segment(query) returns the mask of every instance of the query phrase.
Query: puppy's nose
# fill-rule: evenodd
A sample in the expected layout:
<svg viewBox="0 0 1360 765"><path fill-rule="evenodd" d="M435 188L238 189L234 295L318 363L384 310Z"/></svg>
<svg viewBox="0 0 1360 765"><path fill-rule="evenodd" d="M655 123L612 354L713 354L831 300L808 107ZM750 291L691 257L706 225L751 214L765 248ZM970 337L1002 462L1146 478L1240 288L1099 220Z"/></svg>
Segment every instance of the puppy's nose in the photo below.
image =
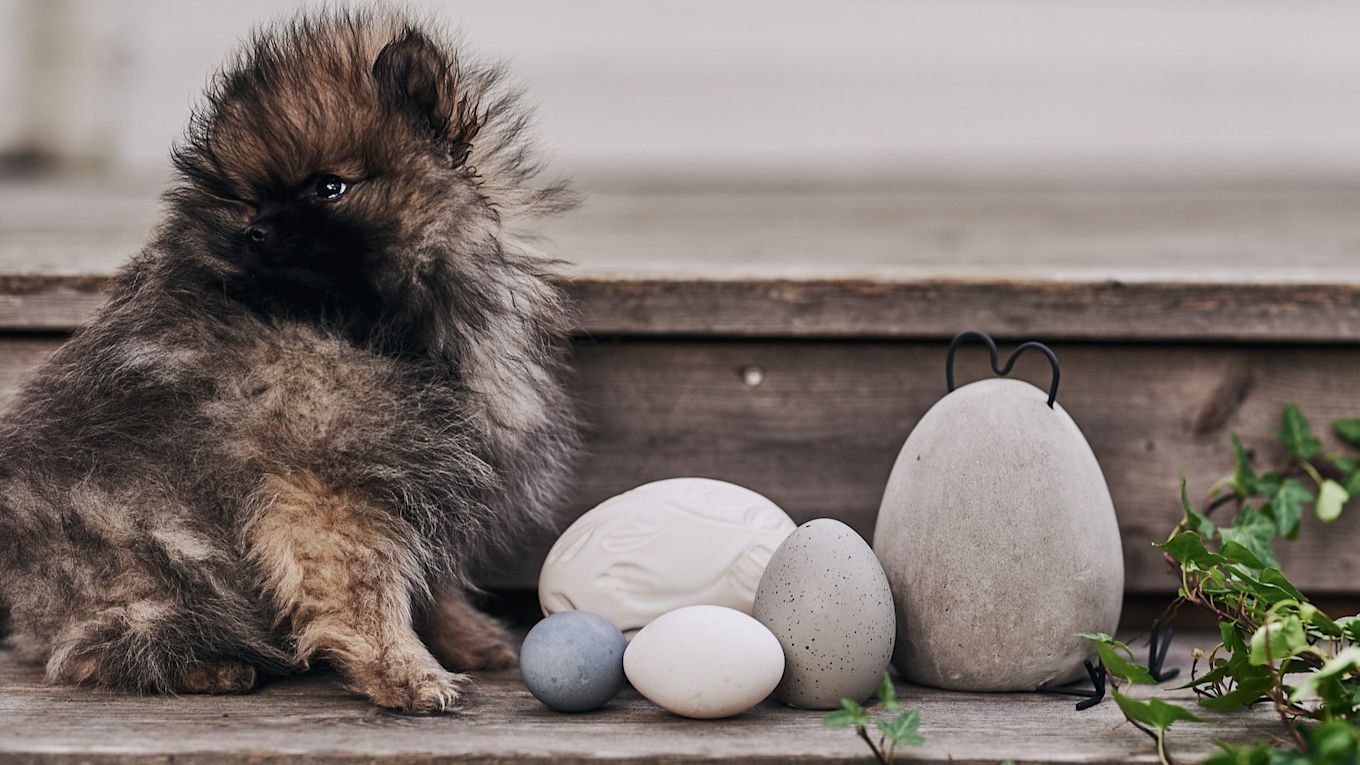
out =
<svg viewBox="0 0 1360 765"><path fill-rule="evenodd" d="M248 243L253 247L257 248L262 247L267 244L272 237L273 233L273 225L267 221L257 221L250 224L245 230L245 235Z"/></svg>

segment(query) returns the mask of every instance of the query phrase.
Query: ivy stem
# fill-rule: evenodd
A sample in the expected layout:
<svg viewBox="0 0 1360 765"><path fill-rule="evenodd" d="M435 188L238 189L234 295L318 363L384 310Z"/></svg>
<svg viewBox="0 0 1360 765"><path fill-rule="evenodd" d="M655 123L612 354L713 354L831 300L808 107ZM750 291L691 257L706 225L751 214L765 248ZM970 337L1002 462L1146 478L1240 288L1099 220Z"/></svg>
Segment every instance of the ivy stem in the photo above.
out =
<svg viewBox="0 0 1360 765"><path fill-rule="evenodd" d="M1207 498L1201 505L1199 512L1206 517L1210 516L1215 510L1224 505L1239 501L1240 498L1235 493L1229 493L1220 496Z"/></svg>
<svg viewBox="0 0 1360 765"><path fill-rule="evenodd" d="M1162 765L1175 765L1165 747L1165 729L1159 729L1155 731L1132 719L1126 716L1127 721L1140 731L1154 740L1156 744L1159 760Z"/></svg>
<svg viewBox="0 0 1360 765"><path fill-rule="evenodd" d="M1165 747L1165 728L1159 728L1156 733L1156 739L1159 759L1163 765L1174 765Z"/></svg>
<svg viewBox="0 0 1360 765"><path fill-rule="evenodd" d="M1324 481L1323 477L1317 469L1308 461L1300 461L1299 463L1303 470L1313 479L1317 486L1321 487Z"/></svg>
<svg viewBox="0 0 1360 765"><path fill-rule="evenodd" d="M885 757L884 752L875 743L869 735L865 727L857 725L856 730L858 735L868 746L880 765L891 765L891 761Z"/></svg>

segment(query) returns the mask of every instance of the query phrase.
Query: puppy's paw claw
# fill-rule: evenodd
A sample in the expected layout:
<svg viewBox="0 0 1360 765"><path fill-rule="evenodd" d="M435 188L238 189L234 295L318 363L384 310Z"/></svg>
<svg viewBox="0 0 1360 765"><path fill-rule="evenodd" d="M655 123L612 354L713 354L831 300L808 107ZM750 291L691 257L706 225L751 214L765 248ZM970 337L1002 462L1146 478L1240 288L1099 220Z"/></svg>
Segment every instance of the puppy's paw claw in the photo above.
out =
<svg viewBox="0 0 1360 765"><path fill-rule="evenodd" d="M414 673L408 677L384 682L368 691L367 695L375 704L402 712L414 714L438 714L458 712L462 709L463 695L460 688L467 680L466 676L447 672L440 669Z"/></svg>

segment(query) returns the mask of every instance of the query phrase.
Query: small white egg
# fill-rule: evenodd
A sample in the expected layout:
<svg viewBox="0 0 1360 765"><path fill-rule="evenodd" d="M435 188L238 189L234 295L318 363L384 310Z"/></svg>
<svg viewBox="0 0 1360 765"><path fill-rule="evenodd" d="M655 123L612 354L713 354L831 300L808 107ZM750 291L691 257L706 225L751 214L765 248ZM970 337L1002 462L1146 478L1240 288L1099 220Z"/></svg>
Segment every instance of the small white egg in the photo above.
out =
<svg viewBox="0 0 1360 765"><path fill-rule="evenodd" d="M693 718L710 719L736 715L762 702L779 683L784 671L784 655L776 636L749 615L730 608L700 605L682 608L660 616L637 633L624 653L624 668L627 679L642 696L675 714Z"/></svg>

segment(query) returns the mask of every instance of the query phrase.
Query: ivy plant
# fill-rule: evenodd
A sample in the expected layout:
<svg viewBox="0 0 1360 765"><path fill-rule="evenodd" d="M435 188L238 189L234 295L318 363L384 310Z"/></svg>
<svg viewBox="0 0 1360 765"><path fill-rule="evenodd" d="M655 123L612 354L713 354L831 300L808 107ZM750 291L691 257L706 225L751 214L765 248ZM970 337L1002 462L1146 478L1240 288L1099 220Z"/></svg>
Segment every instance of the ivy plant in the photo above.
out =
<svg viewBox="0 0 1360 765"><path fill-rule="evenodd" d="M856 701L846 698L841 699L841 708L829 714L823 721L826 726L835 728L850 727L869 748L880 765L891 765L898 747L922 745L925 741L918 731L920 720L918 711L909 709L903 710L889 675L884 673L877 693L882 711L897 714L889 716L875 716Z"/></svg>
<svg viewBox="0 0 1360 765"><path fill-rule="evenodd" d="M1217 618L1219 643L1210 650L1196 650L1193 678L1180 688L1194 690L1200 710L1224 712L1259 703L1269 704L1279 717L1283 742L1269 741L1246 747L1224 745L1204 765L1352 765L1360 761L1360 616L1331 617L1288 580L1276 556L1276 543L1297 538L1303 517L1310 511L1323 523L1335 521L1354 497L1360 501L1360 419L1338 420L1331 425L1336 438L1351 450L1345 454L1324 454L1323 445L1297 405L1285 406L1276 435L1284 455L1282 463L1259 473L1248 450L1237 436L1231 438L1234 470L1213 484L1203 502L1192 504L1181 479L1182 518L1159 548L1181 581L1178 594L1161 621L1167 622L1182 605L1205 609ZM1104 634L1090 634L1112 684L1112 696L1127 719L1155 740L1159 759L1166 765L1173 763L1166 736L1173 724L1202 721L1196 711L1155 697L1135 699L1130 687L1155 682L1148 668L1135 662L1128 646Z"/></svg>

